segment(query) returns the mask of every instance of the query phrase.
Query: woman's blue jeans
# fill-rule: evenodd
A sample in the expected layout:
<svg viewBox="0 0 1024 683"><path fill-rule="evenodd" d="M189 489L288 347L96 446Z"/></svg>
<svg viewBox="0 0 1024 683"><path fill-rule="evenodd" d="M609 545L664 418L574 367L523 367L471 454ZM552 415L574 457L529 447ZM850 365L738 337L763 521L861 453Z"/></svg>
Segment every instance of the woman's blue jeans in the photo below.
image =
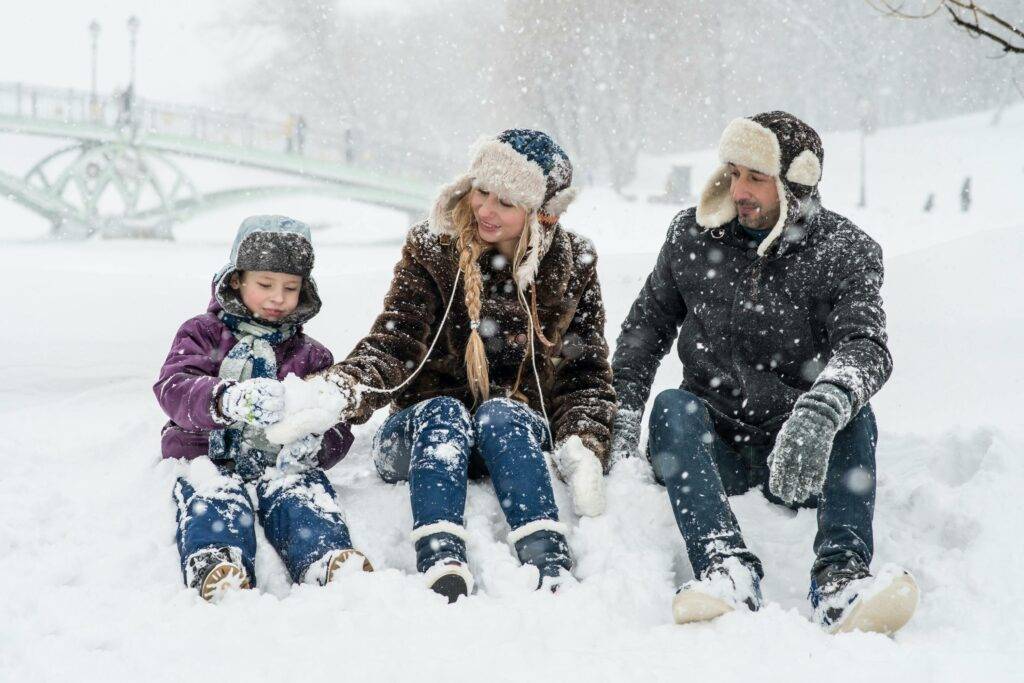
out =
<svg viewBox="0 0 1024 683"><path fill-rule="evenodd" d="M511 530L538 520L558 520L558 512L543 452L549 434L544 420L524 403L502 398L484 401L472 415L461 401L448 397L434 397L395 413L380 428L374 440L374 456L378 473L388 483L409 480L414 529L446 521L462 528L468 478L489 473L498 498Z"/></svg>

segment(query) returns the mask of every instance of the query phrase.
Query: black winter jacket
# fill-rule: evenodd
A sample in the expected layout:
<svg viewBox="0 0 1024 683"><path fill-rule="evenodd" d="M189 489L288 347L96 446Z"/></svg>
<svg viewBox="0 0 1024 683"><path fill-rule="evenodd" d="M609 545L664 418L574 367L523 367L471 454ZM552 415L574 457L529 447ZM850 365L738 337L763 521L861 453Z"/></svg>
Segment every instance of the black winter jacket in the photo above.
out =
<svg viewBox="0 0 1024 683"><path fill-rule="evenodd" d="M705 231L695 222L695 209L684 210L674 218L655 265L622 326L613 361L614 383L621 409L642 414L658 366L678 333L678 352L683 365L682 388L704 399L720 429L748 436L751 443L769 443L790 413L798 396L818 380L844 387L851 397L853 416L880 389L892 371L880 291L883 279L882 250L871 238L842 216L815 206L785 232L764 257L757 256L756 246L734 220L720 228Z"/></svg>

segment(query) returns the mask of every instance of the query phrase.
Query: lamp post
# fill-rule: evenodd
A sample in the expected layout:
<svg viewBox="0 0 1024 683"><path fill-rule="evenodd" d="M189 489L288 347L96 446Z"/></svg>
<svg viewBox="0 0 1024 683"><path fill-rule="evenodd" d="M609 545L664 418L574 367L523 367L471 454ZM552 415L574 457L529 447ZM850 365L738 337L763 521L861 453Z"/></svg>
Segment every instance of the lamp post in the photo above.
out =
<svg viewBox="0 0 1024 683"><path fill-rule="evenodd" d="M88 26L91 42L91 85L90 102L91 114L95 118L98 106L97 89L98 40L100 32L100 24L95 19Z"/></svg>
<svg viewBox="0 0 1024 683"><path fill-rule="evenodd" d="M860 118L860 146L859 163L860 188L858 208L866 208L866 136L873 131L874 125L873 115L874 111L873 103L866 97L862 97L858 103L858 107Z"/></svg>
<svg viewBox="0 0 1024 683"><path fill-rule="evenodd" d="M134 92L136 69L136 57L137 35L140 23L138 16L132 15L127 19L127 27L129 31L130 45L130 71L129 88Z"/></svg>

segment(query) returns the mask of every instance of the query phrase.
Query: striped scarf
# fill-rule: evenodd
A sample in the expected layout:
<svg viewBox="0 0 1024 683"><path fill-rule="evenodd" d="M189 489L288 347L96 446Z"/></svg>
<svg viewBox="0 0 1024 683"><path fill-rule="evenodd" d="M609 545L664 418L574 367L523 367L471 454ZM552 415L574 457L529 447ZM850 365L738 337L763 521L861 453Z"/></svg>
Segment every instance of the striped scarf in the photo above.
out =
<svg viewBox="0 0 1024 683"><path fill-rule="evenodd" d="M277 364L275 347L296 334L297 327L292 325L270 326L259 324L251 318L238 316L222 311L218 317L232 333L237 341L221 363L218 374L221 379L243 381L252 378L277 379ZM235 470L246 482L261 476L266 466L273 464L280 447L267 441L263 429L237 421L223 429L211 431L209 441L209 455L212 460L234 460Z"/></svg>

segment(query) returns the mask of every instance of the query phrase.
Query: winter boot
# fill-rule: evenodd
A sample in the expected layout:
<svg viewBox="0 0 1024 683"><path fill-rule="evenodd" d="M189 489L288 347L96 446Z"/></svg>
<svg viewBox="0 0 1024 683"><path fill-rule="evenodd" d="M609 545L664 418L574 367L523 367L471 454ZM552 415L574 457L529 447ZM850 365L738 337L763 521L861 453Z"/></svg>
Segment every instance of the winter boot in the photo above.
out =
<svg viewBox="0 0 1024 683"><path fill-rule="evenodd" d="M673 602L673 613L676 624L682 624L710 620L744 606L751 611L758 611L762 605L762 598L759 575L751 566L743 562L738 557L716 557L700 579L695 579L686 583L678 590Z"/></svg>
<svg viewBox="0 0 1024 683"><path fill-rule="evenodd" d="M891 635L907 623L916 609L919 598L919 590L911 573L892 565L884 566L877 577L872 577L865 565L857 559L844 564L825 566L812 576L809 598L814 609L814 619L823 628L832 634L857 630Z"/></svg>
<svg viewBox="0 0 1024 683"><path fill-rule="evenodd" d="M303 582L323 586L331 582L342 565L350 560L356 561L360 559L363 572L372 572L373 568L368 559L360 552L351 548L346 549L330 551L310 565L303 575Z"/></svg>
<svg viewBox="0 0 1024 683"><path fill-rule="evenodd" d="M541 520L537 522L529 523L510 533L509 539L514 545L518 558L522 564L535 566L539 572L537 589L546 588L554 592L571 574L573 562L565 536L562 531L565 527L556 521Z"/></svg>
<svg viewBox="0 0 1024 683"><path fill-rule="evenodd" d="M242 555L238 548L230 547L208 548L196 552L189 556L186 562L186 584L191 588L196 588L206 601L216 602L229 590L238 588L245 589L250 588L250 581L241 559Z"/></svg>
<svg viewBox="0 0 1024 683"><path fill-rule="evenodd" d="M474 582L466 560L465 531L463 527L449 522L439 522L414 529L412 535L417 557L417 569L423 574L428 587L435 592L446 597L449 603L454 603L461 597L469 595L472 591Z"/></svg>

